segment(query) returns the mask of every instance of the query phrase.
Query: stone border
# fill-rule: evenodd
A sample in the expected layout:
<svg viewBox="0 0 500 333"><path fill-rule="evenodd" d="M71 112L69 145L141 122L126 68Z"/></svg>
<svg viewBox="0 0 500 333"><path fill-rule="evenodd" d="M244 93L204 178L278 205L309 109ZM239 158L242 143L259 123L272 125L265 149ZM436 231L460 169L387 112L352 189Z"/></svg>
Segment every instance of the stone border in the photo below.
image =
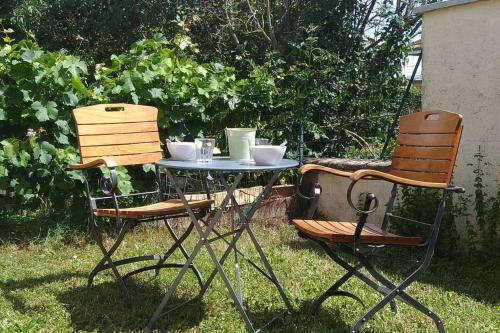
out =
<svg viewBox="0 0 500 333"><path fill-rule="evenodd" d="M304 163L316 164L346 171L356 171L362 169L369 169L381 171L385 172L389 171L391 165L391 161L383 160L369 159L371 160L363 159L334 158L306 158Z"/></svg>

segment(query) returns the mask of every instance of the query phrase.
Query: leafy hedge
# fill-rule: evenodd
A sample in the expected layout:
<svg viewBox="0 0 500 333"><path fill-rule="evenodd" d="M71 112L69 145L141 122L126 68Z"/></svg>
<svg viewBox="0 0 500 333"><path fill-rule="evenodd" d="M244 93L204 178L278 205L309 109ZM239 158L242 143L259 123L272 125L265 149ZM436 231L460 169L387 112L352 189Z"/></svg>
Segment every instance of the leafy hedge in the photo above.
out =
<svg viewBox="0 0 500 333"><path fill-rule="evenodd" d="M131 102L157 106L159 110L159 121L162 138L192 139L201 135L218 135L220 139L225 126L255 125L258 118L259 106L269 103L274 91L274 82L269 76L263 80L257 69L244 79L237 79L233 68L218 63L200 64L193 60L191 54L198 52L187 36L177 36L171 41L158 34L154 39L137 41L128 52L118 56L112 55L110 65L99 64L91 68L79 58L60 52L46 52L31 41L25 40L16 43L6 36L0 49L0 164L0 204L3 209L10 208L20 209L41 207L60 208L70 206L82 199L81 186L75 186L81 179L78 173L68 173L63 170L68 164L78 160L74 128L71 119L71 110L77 106L103 102ZM128 192L132 189L126 169L120 169L122 181L119 185L121 192Z"/></svg>
<svg viewBox="0 0 500 333"><path fill-rule="evenodd" d="M88 72L86 64L77 58L61 53L44 52L31 41L24 40L18 43L6 43L0 49L0 187L7 195L0 195L0 205L4 208L11 206L18 208L27 206L36 207L49 201L53 205L64 204L69 190L75 187L74 180L79 177L77 173L69 174L63 172L68 163L77 161L77 152L74 146L74 133L70 120L70 109L89 98L88 90L84 82Z"/></svg>

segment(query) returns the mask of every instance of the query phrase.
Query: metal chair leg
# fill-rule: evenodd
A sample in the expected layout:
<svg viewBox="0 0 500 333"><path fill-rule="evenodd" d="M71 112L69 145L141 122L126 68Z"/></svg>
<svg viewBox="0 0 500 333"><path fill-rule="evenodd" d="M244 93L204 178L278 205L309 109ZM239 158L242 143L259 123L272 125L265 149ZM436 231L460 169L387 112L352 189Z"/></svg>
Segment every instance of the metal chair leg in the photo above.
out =
<svg viewBox="0 0 500 333"><path fill-rule="evenodd" d="M312 303L311 308L311 313L315 315L318 311L322 303L332 296L344 296L352 298L362 304L363 307L366 307L359 297L356 296L351 293L337 290L354 275L354 271L349 271L338 280L325 292L317 299Z"/></svg>
<svg viewBox="0 0 500 333"><path fill-rule="evenodd" d="M99 234L97 230L97 226L93 219L91 222L91 229L92 235L94 239L103 253L103 257L101 260L89 274L87 288L90 288L97 273L103 269L102 267L106 264L111 268L121 288L125 293L129 297L128 289L126 287L123 279L118 270L111 257L117 249L123 240L125 234L128 230L128 221L124 220L119 232L118 236L115 242L109 250L106 249Z"/></svg>
<svg viewBox="0 0 500 333"><path fill-rule="evenodd" d="M420 276L423 271L423 264L411 274L398 286L394 284L377 271L367 258L360 252L357 256L371 275L378 281L391 290L387 296L392 295L389 299L393 299L397 297L409 305L413 307L432 319L440 333L445 333L443 322L439 316L406 293L404 290ZM378 311L385 305L384 298L380 303L375 306L372 310L376 309L373 313L367 312L361 319L365 318L365 321ZM362 323L358 321L359 327L361 327Z"/></svg>
<svg viewBox="0 0 500 333"><path fill-rule="evenodd" d="M391 291L387 290L381 286L364 274L358 270L363 267L363 264L359 262L354 266L352 266L335 254L335 252L329 247L327 243L321 240L301 234L301 236L309 239L315 242L319 245L324 249L326 254L335 262L349 272L352 272L352 275L355 276L378 292L385 296ZM397 310L397 306L394 300L390 300L391 311L396 312ZM347 297L350 297L357 300L357 297L351 297L350 295ZM350 251L346 251L347 253L352 254ZM345 293L341 296L347 296ZM350 293L352 296L355 296Z"/></svg>
<svg viewBox="0 0 500 333"><path fill-rule="evenodd" d="M179 237L178 237L169 221L166 218L164 221L165 225L171 236L175 242L167 251L163 257L159 260L157 264L158 268L154 270L157 276L161 267L170 256L174 253L176 249L179 249L186 260L190 257L182 244L186 238L190 235L195 225L191 221L185 232ZM190 268L195 276L201 289L204 285L204 281L199 271L193 262L190 266ZM184 265L180 265L181 268Z"/></svg>
<svg viewBox="0 0 500 333"><path fill-rule="evenodd" d="M393 291L385 296L382 300L369 310L355 323L351 329L351 333L355 333L359 331L362 325L376 313L397 296L396 292L394 289Z"/></svg>

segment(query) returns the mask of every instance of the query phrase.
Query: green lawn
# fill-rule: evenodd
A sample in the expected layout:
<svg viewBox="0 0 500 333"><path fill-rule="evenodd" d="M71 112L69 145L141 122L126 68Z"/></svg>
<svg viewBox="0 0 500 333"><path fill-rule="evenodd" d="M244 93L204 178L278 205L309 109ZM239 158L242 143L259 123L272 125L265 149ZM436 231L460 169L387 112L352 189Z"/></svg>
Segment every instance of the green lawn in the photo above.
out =
<svg viewBox="0 0 500 333"><path fill-rule="evenodd" d="M97 247L85 236L77 234L62 236L54 235L39 238L35 241L28 241L18 228L11 229L3 227L0 232L0 332L137 332L141 331L177 271L165 268L156 279L150 271L127 281L133 298L133 305L128 307L110 273L100 273L92 289L86 290L86 274L100 257ZM353 300L338 297L328 300L316 317L308 314L310 302L344 272L309 242L299 239L291 226L281 227L256 227L256 231L269 258L293 305L294 312L265 330L271 332L347 332L351 324L363 314L363 309ZM412 285L408 292L442 316L448 332L500 332L500 266L498 259L475 261L459 257L453 261L434 261L422 281ZM157 326L161 331L176 332L245 332L245 327L221 281L218 277L203 300L189 305L172 315L161 319ZM242 273L246 306L256 327L283 307L270 283L257 274L249 265L244 264ZM399 303L399 310L395 315L387 306L363 327L365 332L435 332L435 327L431 320L404 304ZM119 255L132 255L160 252L170 242L165 236L165 229L155 226L135 230L126 240ZM368 305L373 305L380 298L357 280L352 280L345 288L355 293ZM198 289L194 277L190 275L179 288L175 298L176 303L195 295ZM385 274L399 282L405 270L401 263L390 260L381 264ZM211 269L207 254L203 253L196 262L205 277ZM245 238L240 247L255 256L255 252L251 251L250 242ZM231 260L224 266L232 278ZM221 252L224 244L219 243L215 246ZM195 238L190 238L188 243L191 248Z"/></svg>

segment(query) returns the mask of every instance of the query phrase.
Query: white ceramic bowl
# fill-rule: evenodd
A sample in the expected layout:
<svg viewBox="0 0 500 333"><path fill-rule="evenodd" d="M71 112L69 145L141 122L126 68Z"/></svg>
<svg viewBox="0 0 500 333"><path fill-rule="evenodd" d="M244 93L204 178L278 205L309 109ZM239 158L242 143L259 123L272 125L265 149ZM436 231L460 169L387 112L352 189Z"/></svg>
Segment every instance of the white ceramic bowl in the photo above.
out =
<svg viewBox="0 0 500 333"><path fill-rule="evenodd" d="M278 165L282 160L286 150L286 146L268 145L260 145L256 146L250 146L251 155L254 160L256 165Z"/></svg>
<svg viewBox="0 0 500 333"><path fill-rule="evenodd" d="M167 148L173 160L188 161L192 161L196 160L196 144L193 142L167 142Z"/></svg>

